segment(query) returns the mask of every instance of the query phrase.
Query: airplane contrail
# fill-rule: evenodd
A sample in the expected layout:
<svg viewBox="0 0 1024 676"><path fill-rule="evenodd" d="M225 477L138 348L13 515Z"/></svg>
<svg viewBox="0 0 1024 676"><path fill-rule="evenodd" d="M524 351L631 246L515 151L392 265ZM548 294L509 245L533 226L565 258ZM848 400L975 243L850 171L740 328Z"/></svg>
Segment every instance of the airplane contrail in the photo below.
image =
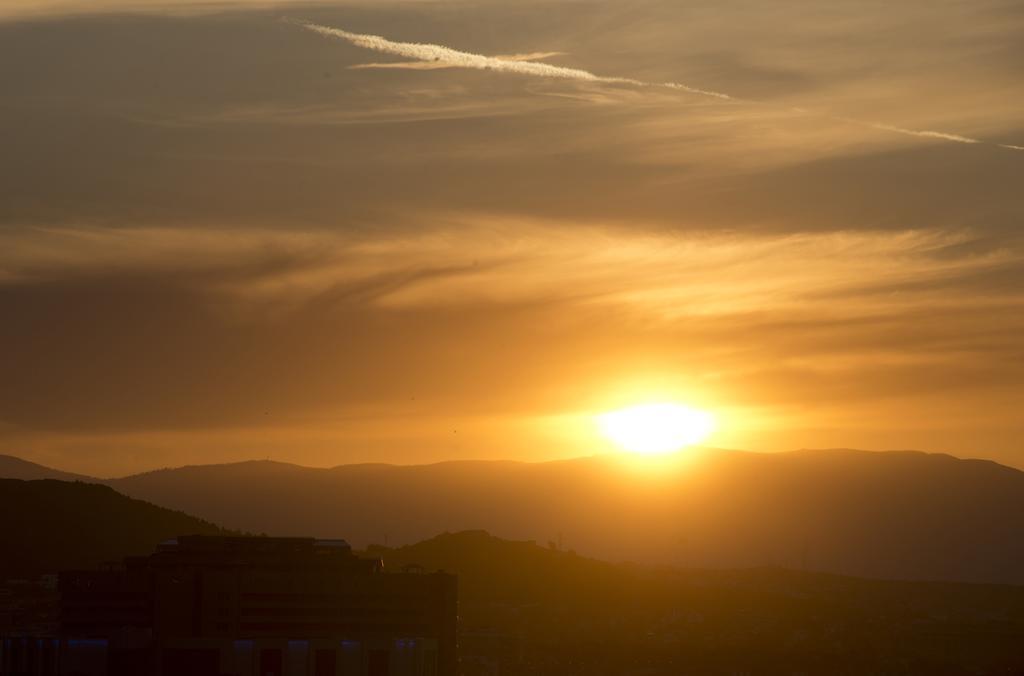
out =
<svg viewBox="0 0 1024 676"><path fill-rule="evenodd" d="M907 135L912 135L924 138L931 138L969 144L973 144L984 143L981 140L950 133L934 131L923 131L908 129L890 125L876 123L871 125L872 127L883 131L887 131Z"/></svg>
<svg viewBox="0 0 1024 676"><path fill-rule="evenodd" d="M457 67L449 63L441 61L401 61L403 62L367 63L348 66L349 69L393 69L426 70L447 69ZM494 56L493 58L505 61L534 61L564 54L563 52L535 52L534 53Z"/></svg>
<svg viewBox="0 0 1024 676"><path fill-rule="evenodd" d="M354 33L341 29L303 21L287 20L326 37L342 39L358 47L409 59L427 66L473 69L540 77L634 86L666 88L706 97L732 102L771 105L763 102L740 98L725 93L698 88L675 82L652 82L623 77L601 76L582 69L564 67L533 61L523 57L535 56L539 58L547 55L543 54L508 57L489 56L462 51L436 44L395 42L381 36ZM916 130L885 124L822 114L826 118L901 135L967 144L985 144L1011 150L1024 151L1024 146L1005 144L995 144L978 139L946 132L927 130ZM801 108L789 108L791 112L806 115L817 114ZM388 64L367 64L359 67L388 67ZM415 64L396 64L392 67L414 68Z"/></svg>
<svg viewBox="0 0 1024 676"><path fill-rule="evenodd" d="M624 84L642 87L664 87L681 90L689 93L726 100L740 100L734 97L723 93L695 88L678 83L652 83L629 78L600 76L585 70L523 60L488 56L461 51L435 44L394 42L381 36L354 33L340 29L301 21L295 23L307 29L325 36L343 39L358 47L402 57L417 61L442 63L454 67L509 73L542 77L614 84Z"/></svg>

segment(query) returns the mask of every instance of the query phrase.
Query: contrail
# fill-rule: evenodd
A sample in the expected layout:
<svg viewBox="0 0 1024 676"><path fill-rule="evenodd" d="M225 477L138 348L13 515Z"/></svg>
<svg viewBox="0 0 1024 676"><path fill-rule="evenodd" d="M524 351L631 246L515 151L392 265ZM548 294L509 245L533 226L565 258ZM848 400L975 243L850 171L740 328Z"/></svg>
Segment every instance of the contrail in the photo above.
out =
<svg viewBox="0 0 1024 676"><path fill-rule="evenodd" d="M926 138L931 138L968 144L975 144L984 143L981 140L950 133L931 131L922 131L914 130L883 124L871 124L872 127L880 130Z"/></svg>
<svg viewBox="0 0 1024 676"><path fill-rule="evenodd" d="M968 144L987 144L982 140L951 133L925 130L915 130L881 123L867 122L851 118L835 116L827 116L831 118L842 122L897 134ZM810 115L810 111L801 111ZM1011 146L1001 146L1006 147L1014 148Z"/></svg>
<svg viewBox="0 0 1024 676"><path fill-rule="evenodd" d="M287 20L323 36L341 39L361 48L411 59L415 64L366 64L355 68L405 67L414 69L417 62L427 69L444 67L473 69L540 77L634 86L666 88L706 97L733 102L772 105L762 102L744 99L720 92L702 89L675 82L649 82L631 78L602 76L584 70L536 62L525 57L542 58L542 54L507 57L488 56L461 51L437 44L396 42L380 36L354 33L342 29L301 21ZM993 144L982 140L946 132L908 129L896 126L822 114L826 118L895 134L967 144L984 144L1024 152L1024 146L1005 144ZM791 112L806 115L817 114L801 108L789 108Z"/></svg>
<svg viewBox="0 0 1024 676"><path fill-rule="evenodd" d="M325 36L343 39L358 47L419 61L442 63L452 67L492 71L541 77L613 84L624 84L642 87L665 87L724 100L739 100L727 94L690 87L679 83L652 83L629 78L600 76L585 70L558 66L530 61L488 56L465 52L434 44L394 42L381 36L353 33L340 29L301 21L293 23Z"/></svg>
<svg viewBox="0 0 1024 676"><path fill-rule="evenodd" d="M420 70L430 70L456 68L455 65L442 61L406 61L402 62L370 63L351 65L348 69L397 69ZM564 54L563 52L535 52L526 54L503 55L490 57L504 61L534 61Z"/></svg>

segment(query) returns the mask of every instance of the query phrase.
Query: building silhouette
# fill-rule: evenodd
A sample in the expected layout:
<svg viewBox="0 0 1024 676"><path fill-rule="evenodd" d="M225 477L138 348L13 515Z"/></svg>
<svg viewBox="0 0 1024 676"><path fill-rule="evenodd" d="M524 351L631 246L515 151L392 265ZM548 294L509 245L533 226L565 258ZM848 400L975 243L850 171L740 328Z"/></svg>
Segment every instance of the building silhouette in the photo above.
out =
<svg viewBox="0 0 1024 676"><path fill-rule="evenodd" d="M457 585L455 576L447 573L384 572L381 560L356 557L344 541L301 538L186 536L161 544L152 556L127 558L122 569L66 572L60 574L59 626L54 635L7 637L0 648L0 676L300 676L453 676L456 672Z"/></svg>

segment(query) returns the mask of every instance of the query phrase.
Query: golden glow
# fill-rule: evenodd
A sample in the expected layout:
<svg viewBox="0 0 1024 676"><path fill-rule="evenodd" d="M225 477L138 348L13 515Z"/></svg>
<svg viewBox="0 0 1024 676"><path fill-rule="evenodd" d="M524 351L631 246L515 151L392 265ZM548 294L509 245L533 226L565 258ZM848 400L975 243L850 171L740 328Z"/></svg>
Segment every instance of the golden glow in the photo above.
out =
<svg viewBox="0 0 1024 676"><path fill-rule="evenodd" d="M598 416L597 421L603 434L625 450L644 455L663 455L704 440L715 430L715 417L710 413L674 403L649 403L609 412Z"/></svg>

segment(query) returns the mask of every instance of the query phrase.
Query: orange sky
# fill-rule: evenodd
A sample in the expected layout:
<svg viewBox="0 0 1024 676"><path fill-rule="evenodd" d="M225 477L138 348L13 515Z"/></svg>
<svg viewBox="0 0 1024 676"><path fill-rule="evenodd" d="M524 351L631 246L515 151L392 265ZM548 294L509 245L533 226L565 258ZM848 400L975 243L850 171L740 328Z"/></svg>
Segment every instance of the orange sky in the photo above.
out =
<svg viewBox="0 0 1024 676"><path fill-rule="evenodd" d="M1024 144L1021 32L1024 13L1012 2L714 2L463 2L172 5L116 0L88 6L20 0L0 8L0 125L7 131L0 175L0 451L72 470L110 475L169 465L269 457L317 466L357 461L424 462L457 458L547 459L610 450L591 420L596 412L648 400L678 400L716 412L721 425L708 444L761 451L809 447L915 448L993 459L1023 468L1024 250L1020 237L1024 154L1001 146ZM545 55L544 63L618 78L728 92L732 101L663 88L458 68L352 68L404 59L309 33L281 16L484 55ZM939 131L982 141L973 145L886 129Z"/></svg>

